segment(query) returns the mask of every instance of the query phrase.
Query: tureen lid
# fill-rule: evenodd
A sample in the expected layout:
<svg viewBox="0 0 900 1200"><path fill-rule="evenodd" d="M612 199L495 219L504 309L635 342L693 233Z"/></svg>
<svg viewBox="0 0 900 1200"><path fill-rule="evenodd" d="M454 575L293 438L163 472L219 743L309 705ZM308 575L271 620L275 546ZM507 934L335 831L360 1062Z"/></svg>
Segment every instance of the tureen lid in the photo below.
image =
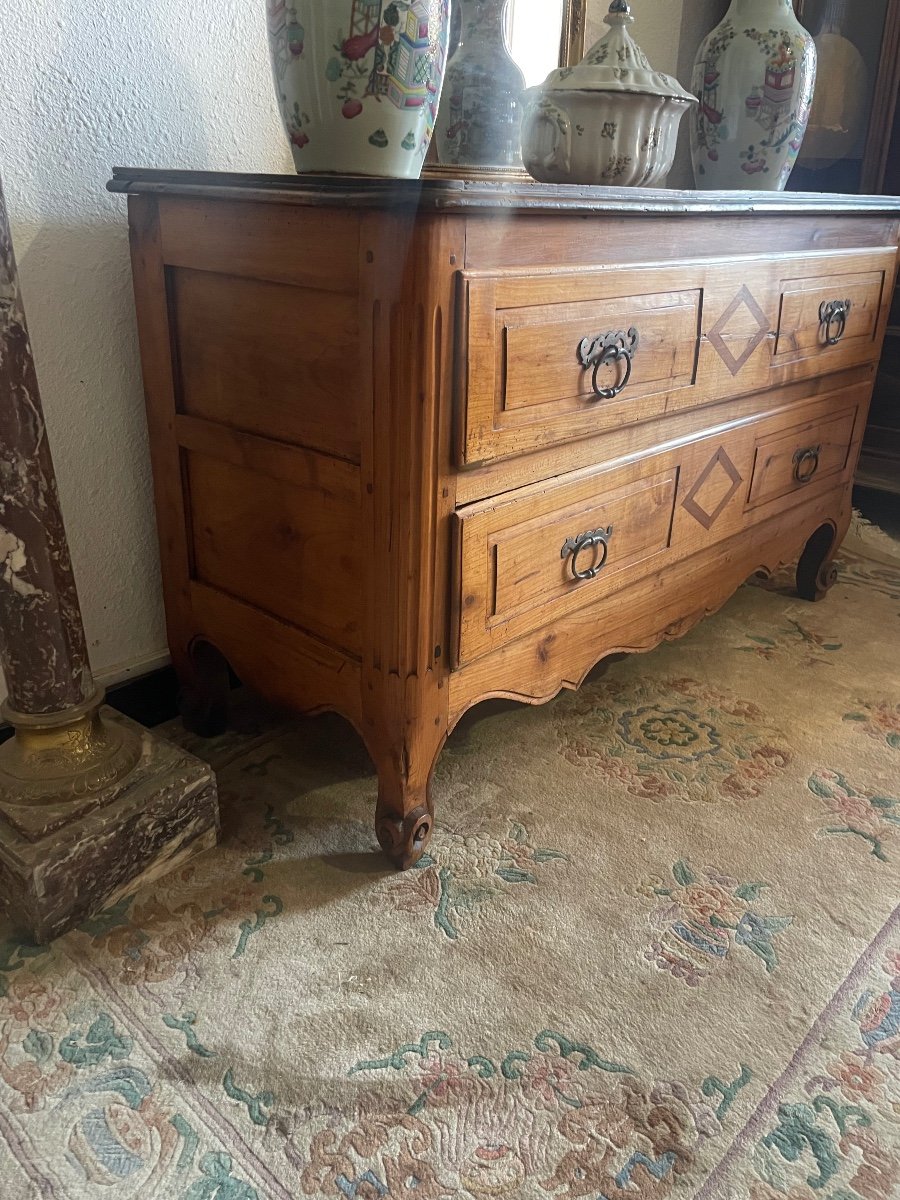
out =
<svg viewBox="0 0 900 1200"><path fill-rule="evenodd" d="M610 27L609 32L590 49L579 65L552 71L543 86L545 91L583 90L648 94L696 103L696 99L673 78L652 68L646 56L626 27L634 22L628 0L613 0L604 21Z"/></svg>

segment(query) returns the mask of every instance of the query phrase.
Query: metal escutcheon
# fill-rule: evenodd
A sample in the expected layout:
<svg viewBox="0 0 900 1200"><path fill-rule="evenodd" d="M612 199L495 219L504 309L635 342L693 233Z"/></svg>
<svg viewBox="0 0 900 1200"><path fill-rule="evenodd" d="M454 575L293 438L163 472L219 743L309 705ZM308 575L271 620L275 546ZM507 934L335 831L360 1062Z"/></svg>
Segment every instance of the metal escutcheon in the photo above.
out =
<svg viewBox="0 0 900 1200"><path fill-rule="evenodd" d="M820 322L824 327L825 344L831 346L837 345L844 336L852 304L851 299L826 301L821 304L819 314ZM836 332L832 333L832 327L836 327Z"/></svg>
<svg viewBox="0 0 900 1200"><path fill-rule="evenodd" d="M577 581L585 581L594 579L607 563L609 552L609 542L613 532L613 526L607 528L585 532L566 541L561 550L561 559L571 558L570 565L573 577ZM578 557L583 551L600 546L602 551L597 555L591 567L585 570L578 570Z"/></svg>
<svg viewBox="0 0 900 1200"><path fill-rule="evenodd" d="M582 339L578 349L578 360L585 369L593 367L592 386L595 396L601 399L610 399L619 395L629 383L633 368L633 358L639 347L641 337L636 327L632 326L626 331L612 331ZM602 388L598 386L598 373L602 367L625 362L625 369L619 382L611 388Z"/></svg>
<svg viewBox="0 0 900 1200"><path fill-rule="evenodd" d="M794 478L797 483L804 484L810 483L817 471L820 463L821 445L797 450L794 456Z"/></svg>

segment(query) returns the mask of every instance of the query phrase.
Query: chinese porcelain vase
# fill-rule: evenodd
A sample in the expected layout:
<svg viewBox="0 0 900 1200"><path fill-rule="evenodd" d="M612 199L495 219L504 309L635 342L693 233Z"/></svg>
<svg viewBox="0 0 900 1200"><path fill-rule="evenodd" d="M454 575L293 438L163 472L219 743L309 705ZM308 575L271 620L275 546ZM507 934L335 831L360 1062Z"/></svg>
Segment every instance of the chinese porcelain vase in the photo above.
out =
<svg viewBox="0 0 900 1200"><path fill-rule="evenodd" d="M743 189L784 190L795 163L809 122L816 77L816 49L812 38L795 17L791 0L733 0L727 14L700 46L694 70L693 90L700 103L692 125L692 153L696 186L713 189Z"/></svg>
<svg viewBox="0 0 900 1200"><path fill-rule="evenodd" d="M443 164L467 166L495 166L522 167L520 130L525 82L523 74L509 53L504 29L509 0L455 0L461 7L461 41L449 60L443 97L438 115L436 135L439 161Z"/></svg>
<svg viewBox="0 0 900 1200"><path fill-rule="evenodd" d="M433 132L446 65L450 0L267 0L269 42L276 94L298 172L357 174L418 179Z"/></svg>

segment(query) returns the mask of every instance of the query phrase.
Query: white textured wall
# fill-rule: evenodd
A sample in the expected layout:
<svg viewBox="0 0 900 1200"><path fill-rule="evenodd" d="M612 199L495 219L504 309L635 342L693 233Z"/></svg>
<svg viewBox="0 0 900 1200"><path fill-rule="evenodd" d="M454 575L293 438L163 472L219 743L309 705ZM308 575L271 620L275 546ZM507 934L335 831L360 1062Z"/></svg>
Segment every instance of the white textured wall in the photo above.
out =
<svg viewBox="0 0 900 1200"><path fill-rule="evenodd" d="M290 166L275 108L266 53L265 0L0 0L0 161L60 491L95 672L108 681L165 659L165 640L127 244L125 200L103 190L114 164L262 171L288 170Z"/></svg>
<svg viewBox="0 0 900 1200"><path fill-rule="evenodd" d="M677 67L678 43L685 0L630 0L635 23L630 28L631 33L647 55L655 69L674 75ZM609 0L587 0L586 50L609 30L602 20L609 10Z"/></svg>
<svg viewBox="0 0 900 1200"><path fill-rule="evenodd" d="M276 172L291 169L275 109L266 54L263 0L0 0L0 33L4 59L0 77L0 158L45 408L94 669L107 682L147 668L166 658L147 450L128 259L124 200L103 190L113 164ZM724 0L633 0L637 36L658 68L675 73L683 21L696 40L719 19ZM594 29L608 6L605 0L591 0ZM682 61L693 59L694 45L683 48Z"/></svg>

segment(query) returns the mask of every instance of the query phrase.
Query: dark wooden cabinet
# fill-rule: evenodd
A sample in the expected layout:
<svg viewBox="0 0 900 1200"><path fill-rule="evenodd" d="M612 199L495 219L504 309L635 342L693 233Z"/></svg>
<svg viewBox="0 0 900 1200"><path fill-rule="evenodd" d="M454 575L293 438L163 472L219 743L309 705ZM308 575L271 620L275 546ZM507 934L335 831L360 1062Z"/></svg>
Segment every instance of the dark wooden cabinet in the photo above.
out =
<svg viewBox="0 0 900 1200"><path fill-rule="evenodd" d="M799 190L826 189L843 192L900 195L900 0L878 0L861 6L857 0L794 0L799 15L815 35L824 30L839 31L863 51L869 85L864 112L866 133L851 156L825 165L825 170L813 170L805 159L808 148L805 144L789 185ZM863 486L900 494L900 295L894 301L858 471L858 482ZM845 81L829 77L820 69L818 86L840 88Z"/></svg>

